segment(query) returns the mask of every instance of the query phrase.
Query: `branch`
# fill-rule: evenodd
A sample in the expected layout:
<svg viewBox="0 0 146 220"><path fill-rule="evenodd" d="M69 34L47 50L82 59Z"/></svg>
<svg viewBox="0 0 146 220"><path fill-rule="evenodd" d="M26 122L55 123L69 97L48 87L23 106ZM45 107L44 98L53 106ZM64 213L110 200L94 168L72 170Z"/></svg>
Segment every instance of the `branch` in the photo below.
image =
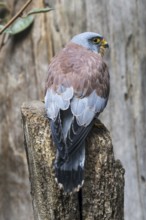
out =
<svg viewBox="0 0 146 220"><path fill-rule="evenodd" d="M22 13L28 6L32 1L33 0L28 0L18 12L5 26L3 26L5 27L0 30L0 34L1 34L16 20L19 16L20 18L20 16Z"/></svg>

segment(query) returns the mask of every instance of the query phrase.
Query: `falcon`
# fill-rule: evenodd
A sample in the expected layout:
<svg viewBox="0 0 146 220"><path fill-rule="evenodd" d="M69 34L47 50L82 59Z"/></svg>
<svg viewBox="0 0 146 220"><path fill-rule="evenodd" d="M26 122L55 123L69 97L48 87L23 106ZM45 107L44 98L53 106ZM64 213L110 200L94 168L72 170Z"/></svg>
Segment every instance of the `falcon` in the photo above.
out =
<svg viewBox="0 0 146 220"><path fill-rule="evenodd" d="M63 188L64 192L69 193L77 191L81 188L84 182L85 145L86 139L94 123L94 119L103 111L107 104L109 93L109 74L107 66L103 60L103 56L108 44L106 40L99 34L91 32L85 32L75 36L71 40L52 60L49 66L48 74L46 82L45 97L45 107L48 119L49 117L51 131L54 143L56 147L55 172L56 180L61 188Z"/></svg>

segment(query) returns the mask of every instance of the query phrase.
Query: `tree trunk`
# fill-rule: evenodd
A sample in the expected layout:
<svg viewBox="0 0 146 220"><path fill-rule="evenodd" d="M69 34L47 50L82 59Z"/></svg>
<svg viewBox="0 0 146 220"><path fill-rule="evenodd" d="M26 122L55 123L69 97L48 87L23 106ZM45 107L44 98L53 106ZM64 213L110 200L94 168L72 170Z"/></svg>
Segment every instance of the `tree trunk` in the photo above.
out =
<svg viewBox="0 0 146 220"><path fill-rule="evenodd" d="M107 107L102 115L102 119L111 132L114 148L116 158L121 160L126 171L125 190L125 220L146 220L146 145L146 102L144 101L146 96L146 76L145 72L146 66L146 12L146 0L121 0L117 1L111 0L74 0L70 1L66 0L34 0L35 7L42 7L44 1L56 10L49 13L37 15L34 25L27 33L16 36L3 39L4 35L0 37L0 68L1 72L0 95L0 197L0 220L21 220L32 219L31 199L29 193L29 185L26 161L23 146L23 136L21 123L20 106L26 100L43 99L43 83L47 73L48 64L51 57L74 35L81 32L88 31L98 32L104 35L110 45L110 50L106 57L110 69L111 81L111 86L110 99ZM9 5L14 15L27 0L5 0Z"/></svg>
<svg viewBox="0 0 146 220"><path fill-rule="evenodd" d="M34 102L24 103L22 107L22 114L25 137L25 144L27 155L29 170L30 174L31 190L33 201L34 212L35 220L67 220L71 219L78 220L88 220L86 219L95 220L99 220L103 219L108 220L124 220L124 171L119 161L115 161L113 154L113 149L109 133L102 123L97 120L87 140L86 149L85 182L81 192L70 195L64 195L55 182L53 162L54 163L56 149L52 142L50 131L49 122L44 109L44 103L38 102Z"/></svg>

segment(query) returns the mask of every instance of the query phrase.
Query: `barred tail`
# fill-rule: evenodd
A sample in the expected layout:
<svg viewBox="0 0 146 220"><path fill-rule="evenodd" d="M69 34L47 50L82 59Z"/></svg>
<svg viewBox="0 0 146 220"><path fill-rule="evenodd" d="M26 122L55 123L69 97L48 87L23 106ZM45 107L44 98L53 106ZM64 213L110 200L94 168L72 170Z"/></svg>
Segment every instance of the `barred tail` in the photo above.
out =
<svg viewBox="0 0 146 220"><path fill-rule="evenodd" d="M64 192L69 193L76 191L80 191L78 190L82 187L84 180L84 171L85 153L85 146L84 142L81 147L72 155L70 157L68 160L62 163L61 164L57 158L57 160L55 164L56 179L60 187L63 188Z"/></svg>

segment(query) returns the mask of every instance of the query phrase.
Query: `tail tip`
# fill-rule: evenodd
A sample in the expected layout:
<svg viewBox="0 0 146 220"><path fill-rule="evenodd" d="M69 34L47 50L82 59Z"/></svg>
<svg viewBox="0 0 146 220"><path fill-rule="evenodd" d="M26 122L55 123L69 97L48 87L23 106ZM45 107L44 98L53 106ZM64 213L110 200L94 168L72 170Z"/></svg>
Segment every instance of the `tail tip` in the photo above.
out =
<svg viewBox="0 0 146 220"><path fill-rule="evenodd" d="M81 184L80 184L72 190L74 191L72 192L79 192L79 191L82 187L84 183L84 180L82 180Z"/></svg>
<svg viewBox="0 0 146 220"><path fill-rule="evenodd" d="M58 179L56 178L55 177L55 181L58 185L59 189L64 191L65 194L70 194L71 196L71 194L79 192L79 190L83 187L84 183L84 180L82 180L81 184L78 185L74 187L70 190L69 189L65 189L62 183L59 183Z"/></svg>

